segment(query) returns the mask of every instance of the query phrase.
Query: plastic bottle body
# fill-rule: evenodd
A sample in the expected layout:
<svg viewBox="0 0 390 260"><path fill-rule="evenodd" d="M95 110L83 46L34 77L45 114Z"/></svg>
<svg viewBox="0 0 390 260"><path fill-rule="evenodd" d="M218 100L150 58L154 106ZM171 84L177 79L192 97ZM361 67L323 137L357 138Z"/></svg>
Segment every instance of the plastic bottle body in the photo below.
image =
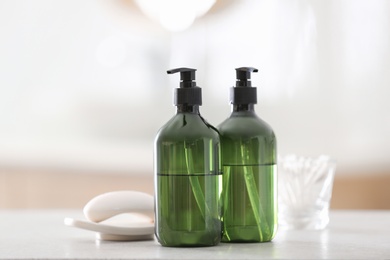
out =
<svg viewBox="0 0 390 260"><path fill-rule="evenodd" d="M159 243L165 246L210 246L218 244L221 238L221 207L220 203L221 183L220 145L218 133L214 128L207 124L196 110L195 111L179 112L164 126L160 130L155 140L155 209L156 213L155 224L155 232Z"/></svg>
<svg viewBox="0 0 390 260"><path fill-rule="evenodd" d="M230 117L223 122L218 128L220 133L223 174L222 211L223 235L222 242L266 242L271 240L275 235L277 227L277 165L276 138L271 127L257 116L253 109L253 105L243 105L249 110L243 110L239 109L233 112Z"/></svg>

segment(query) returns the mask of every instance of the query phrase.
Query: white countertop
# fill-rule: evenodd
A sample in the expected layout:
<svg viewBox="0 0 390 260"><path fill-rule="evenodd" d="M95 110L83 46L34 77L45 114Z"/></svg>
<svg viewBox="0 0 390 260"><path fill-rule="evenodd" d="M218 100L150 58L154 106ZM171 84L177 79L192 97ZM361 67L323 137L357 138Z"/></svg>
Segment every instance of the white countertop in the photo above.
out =
<svg viewBox="0 0 390 260"><path fill-rule="evenodd" d="M87 231L65 226L63 222L64 217L71 217L82 218L81 211L71 210L0 210L0 259L263 259L277 258L292 259L319 259L323 258L340 259L379 259L390 258L390 211L332 211L330 223L327 229L320 231L297 230L293 231L279 231L273 241L268 243L260 243L238 244L225 243L212 247L188 248L168 248L160 246L156 241L128 242L118 242L96 241L94 232Z"/></svg>

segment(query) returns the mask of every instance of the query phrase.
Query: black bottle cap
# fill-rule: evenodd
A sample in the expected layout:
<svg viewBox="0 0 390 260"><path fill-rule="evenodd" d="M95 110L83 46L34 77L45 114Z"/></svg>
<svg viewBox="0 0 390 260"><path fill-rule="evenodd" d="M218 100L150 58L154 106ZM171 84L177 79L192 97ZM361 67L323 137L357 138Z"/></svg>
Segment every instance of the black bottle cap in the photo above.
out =
<svg viewBox="0 0 390 260"><path fill-rule="evenodd" d="M237 80L236 82L236 86L231 88L230 98L230 102L233 104L256 104L257 102L257 91L256 87L252 87L250 79L251 77L251 73L254 72L258 72L258 69L251 67L243 67L239 68L236 68L236 76Z"/></svg>
<svg viewBox="0 0 390 260"><path fill-rule="evenodd" d="M196 69L186 68L175 68L177 69L168 70L167 73L172 74L180 72L180 88L176 88L174 94L174 105L202 105L202 95L201 88L196 86L195 77L195 73Z"/></svg>

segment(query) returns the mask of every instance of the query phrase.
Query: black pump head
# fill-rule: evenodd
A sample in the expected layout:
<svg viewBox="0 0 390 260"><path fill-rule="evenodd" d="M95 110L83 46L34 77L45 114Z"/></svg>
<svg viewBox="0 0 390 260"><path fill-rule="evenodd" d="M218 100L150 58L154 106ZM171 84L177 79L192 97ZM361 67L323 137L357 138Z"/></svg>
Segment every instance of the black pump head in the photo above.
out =
<svg viewBox="0 0 390 260"><path fill-rule="evenodd" d="M251 80L250 82L252 72L258 72L258 69L251 67L239 67L241 68L236 68L236 86L231 88L231 93L230 100L232 104L256 104L257 102L257 91L256 87L252 87Z"/></svg>
<svg viewBox="0 0 390 260"><path fill-rule="evenodd" d="M179 72L180 72L180 80L181 80L180 84L180 88L187 88L196 86L196 82L193 82L194 79L195 81L195 73L196 69L188 68L175 68L177 69L172 69L167 71L168 74L173 74Z"/></svg>
<svg viewBox="0 0 390 260"><path fill-rule="evenodd" d="M240 68L236 68L236 79L237 79L236 83L236 87L251 87L251 81L247 81L251 79L251 73L254 72L258 72L258 69L251 67L242 67Z"/></svg>
<svg viewBox="0 0 390 260"><path fill-rule="evenodd" d="M176 88L174 94L174 105L202 105L202 97L201 88L196 86L195 77L195 73L196 69L188 68L178 68L172 69L167 71L168 74L172 74L180 72L180 88Z"/></svg>

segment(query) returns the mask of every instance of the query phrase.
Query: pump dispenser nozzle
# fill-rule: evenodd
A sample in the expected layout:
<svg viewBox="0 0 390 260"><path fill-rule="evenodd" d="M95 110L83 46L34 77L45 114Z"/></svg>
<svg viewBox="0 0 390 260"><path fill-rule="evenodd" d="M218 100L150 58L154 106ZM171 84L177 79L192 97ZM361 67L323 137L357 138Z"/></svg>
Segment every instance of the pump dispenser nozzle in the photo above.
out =
<svg viewBox="0 0 390 260"><path fill-rule="evenodd" d="M251 79L251 72L258 72L258 69L251 67L242 67L240 68L236 68L236 76L237 80L236 83L236 87L251 87L251 81L247 81Z"/></svg>
<svg viewBox="0 0 390 260"><path fill-rule="evenodd" d="M168 74L172 74L180 72L180 88L176 88L174 94L174 105L202 105L202 97L201 88L196 86L195 77L195 73L196 69L188 68L178 68L172 69L167 71Z"/></svg>
<svg viewBox="0 0 390 260"><path fill-rule="evenodd" d="M251 80L250 82L252 72L258 72L258 69L251 67L239 67L241 68L236 68L236 86L231 88L231 91L230 100L232 104L256 104L257 102L257 91L256 87L252 87Z"/></svg>

